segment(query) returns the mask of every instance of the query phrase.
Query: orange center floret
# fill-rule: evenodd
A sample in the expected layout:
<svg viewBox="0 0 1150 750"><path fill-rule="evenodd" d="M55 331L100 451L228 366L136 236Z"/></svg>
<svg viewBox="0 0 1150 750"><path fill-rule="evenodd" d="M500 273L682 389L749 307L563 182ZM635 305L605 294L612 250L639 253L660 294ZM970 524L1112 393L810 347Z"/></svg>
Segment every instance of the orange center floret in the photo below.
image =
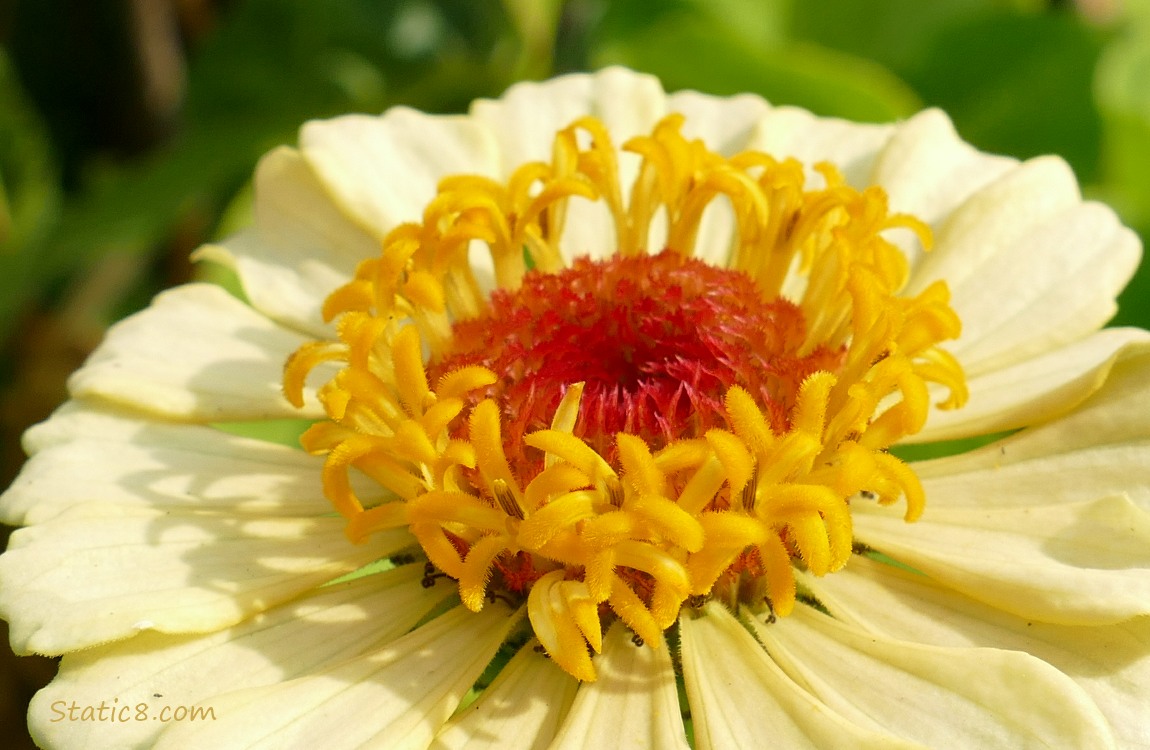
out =
<svg viewBox="0 0 1150 750"><path fill-rule="evenodd" d="M950 391L941 407L958 407L966 397L962 369L937 343L957 336L961 327L940 281L912 298L897 296L909 276L905 255L883 236L891 228L911 229L928 248L930 231L913 217L889 213L881 189L853 190L830 165L815 165L820 184L808 189L802 165L750 150L727 159L682 136L683 118L674 114L623 147L639 159L630 191L619 182L620 156L600 122L586 117L557 133L551 162L523 164L506 182L466 175L444 179L419 223L400 225L387 236L380 256L362 262L354 279L328 297L323 313L337 322L338 340L306 344L287 362L283 389L293 404L304 403L306 375L319 363L336 360L343 366L316 394L329 417L303 435L304 449L325 456L323 487L355 543L386 533L389 545L417 542L431 565L458 582L461 603L478 612L490 596L524 597L534 634L558 665L581 680L595 679L588 650L599 651L606 622L617 617L653 647L689 603L708 598L788 614L796 601L795 566L819 577L845 566L852 549L850 498L861 495L887 505L905 497L907 521L923 512L924 494L912 470L885 449L922 428L929 411L931 382ZM574 210L601 208L576 220L614 227L616 253L604 260L571 260L564 227ZM693 257L704 234L724 258L721 268ZM356 494L352 474L366 475L380 488L369 501ZM478 272L476 250L487 247L491 274Z"/></svg>

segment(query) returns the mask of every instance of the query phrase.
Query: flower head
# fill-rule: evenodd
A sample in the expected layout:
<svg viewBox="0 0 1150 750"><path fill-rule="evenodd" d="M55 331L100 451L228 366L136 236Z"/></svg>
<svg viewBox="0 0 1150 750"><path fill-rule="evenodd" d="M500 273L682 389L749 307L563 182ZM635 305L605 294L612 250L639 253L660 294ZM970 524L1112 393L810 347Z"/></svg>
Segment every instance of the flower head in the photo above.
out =
<svg viewBox="0 0 1150 750"><path fill-rule="evenodd" d="M1098 331L1139 257L1139 243L1104 206L1082 201L1069 169L1053 157L1022 163L978 153L958 140L943 114L927 111L899 125L855 125L744 97L664 94L652 78L613 69L514 87L501 100L477 102L467 117L433 117L403 109L306 125L299 148L269 153L256 174L256 226L201 254L230 263L241 276L250 305L205 284L175 289L117 328L72 382L73 400L28 436L29 466L0 502L8 521L26 525L0 560L0 604L18 649L65 655L60 675L31 705L30 724L41 741L66 746L436 746L686 745L689 726L697 746L982 745L1150 745L1140 714L1150 686L1150 499L1148 483L1150 336L1139 330ZM159 697L212 712L212 721L86 723L56 716L105 700L110 711L159 709ZM243 437L227 423L311 419L299 449ZM985 436L982 448L911 462L900 445Z"/></svg>

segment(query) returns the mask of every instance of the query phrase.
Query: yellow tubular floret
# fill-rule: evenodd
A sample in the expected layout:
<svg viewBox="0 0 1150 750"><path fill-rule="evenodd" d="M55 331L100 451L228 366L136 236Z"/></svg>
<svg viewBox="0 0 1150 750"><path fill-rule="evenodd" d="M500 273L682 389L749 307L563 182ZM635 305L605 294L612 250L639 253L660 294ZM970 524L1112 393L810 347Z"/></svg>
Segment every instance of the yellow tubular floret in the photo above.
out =
<svg viewBox="0 0 1150 750"><path fill-rule="evenodd" d="M418 223L400 225L385 238L380 256L360 263L353 279L330 295L322 313L336 324L337 340L305 344L285 365L283 387L288 402L302 406L308 374L327 361L344 368L317 392L330 420L313 426L302 439L305 450L324 455L323 492L348 521L347 536L360 543L376 532L408 527L431 564L457 581L462 603L477 612L491 595L526 598L529 619L539 642L559 667L583 681L596 677L588 650L601 650L603 629L616 617L652 645L696 597L787 614L795 607L795 566L821 577L845 566L852 552L851 503L869 498L884 506L905 499L908 522L924 513L925 495L912 467L886 452L894 443L922 429L942 388L941 408L960 407L968 395L962 368L939 344L962 330L941 281L913 297L898 297L911 272L905 255L883 236L891 228L909 229L929 250L931 229L913 216L890 214L886 195L878 186L856 191L830 164L818 164L813 186L801 164L752 151L726 158L683 136L683 115L670 115L623 147L639 161L634 184L620 184L618 152L604 124L583 117L555 135L550 161L521 165L506 182L472 174L445 178ZM826 368L795 375L780 403L768 406L758 385L728 384L717 419L678 439L629 432L585 437L580 409L589 383L560 383L553 394L554 412L524 427L508 427L516 406L501 400L498 368L469 364L428 379L438 356L452 351L454 323L479 317L490 306L469 259L485 246L499 290L517 290L530 267L549 274L565 269L560 243L572 200L602 202L614 226L617 254L632 256L664 249L647 247L651 236L665 236L672 251L693 255L707 210L722 203L734 218L729 267L753 279L764 303L788 292L806 327L795 335L796 356L819 355ZM360 472L388 490L366 504L353 490L352 472Z"/></svg>

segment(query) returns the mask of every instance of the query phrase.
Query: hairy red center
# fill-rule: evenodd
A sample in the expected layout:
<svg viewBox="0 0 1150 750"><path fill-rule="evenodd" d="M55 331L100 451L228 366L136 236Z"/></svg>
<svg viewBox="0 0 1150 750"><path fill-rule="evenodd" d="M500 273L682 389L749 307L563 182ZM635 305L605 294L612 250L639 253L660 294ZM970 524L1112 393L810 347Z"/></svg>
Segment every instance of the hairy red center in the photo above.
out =
<svg viewBox="0 0 1150 750"><path fill-rule="evenodd" d="M527 477L533 474L522 451L524 433L548 427L566 385L585 382L575 433L604 456L612 456L615 433L622 431L641 436L655 449L681 438L700 437L708 428L725 426L722 398L736 384L755 396L778 434L789 430L789 415L802 380L817 370L836 370L843 352L819 348L806 355L798 354L805 335L803 315L797 306L783 299L765 300L752 279L739 271L721 269L666 249L658 255L614 256L605 260L579 259L559 273L528 272L518 290L496 290L484 316L454 323L452 350L427 366L431 381L464 365L481 365L495 372L499 381L474 399L491 397L504 406L504 442L509 461Z"/></svg>

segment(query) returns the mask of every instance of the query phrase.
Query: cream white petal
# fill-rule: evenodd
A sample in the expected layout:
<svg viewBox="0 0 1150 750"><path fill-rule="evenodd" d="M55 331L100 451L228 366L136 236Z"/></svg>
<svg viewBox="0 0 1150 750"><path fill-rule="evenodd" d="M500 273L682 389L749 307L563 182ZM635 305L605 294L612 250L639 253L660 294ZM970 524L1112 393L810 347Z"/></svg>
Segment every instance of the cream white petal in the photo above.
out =
<svg viewBox="0 0 1150 750"><path fill-rule="evenodd" d="M1142 508L1150 511L1150 422L1145 418L1150 400L1150 353L1121 358L1114 366L1101 389L1068 414L973 451L914 464L915 471L922 480L932 506L1001 506L1080 501L1125 492Z"/></svg>
<svg viewBox="0 0 1150 750"><path fill-rule="evenodd" d="M494 655L519 618L497 603L475 614L460 606L372 653L285 683L230 692L212 700L219 720L206 724L172 724L161 736L155 748L182 750L189 747L290 750L320 747L331 750L372 747L399 750L426 747Z"/></svg>
<svg viewBox="0 0 1150 750"><path fill-rule="evenodd" d="M323 459L283 445L237 436L207 426L142 420L134 415L72 400L44 423L30 430L25 443L33 454L11 486L0 497L0 520L13 525L39 524L73 507L93 503L157 509L215 511L254 515L297 516L321 515L332 510L324 496L320 479ZM353 476L360 498L384 500L383 490L357 473Z"/></svg>
<svg viewBox="0 0 1150 750"><path fill-rule="evenodd" d="M471 114L494 134L503 157L502 172L508 174L521 164L531 161L550 161L554 134L582 116L593 115L605 125L617 150L633 136L647 133L666 112L666 97L657 79L620 68L608 68L592 74L573 74L538 83L526 82L513 85L499 100L478 100L472 104ZM614 224L604 203L571 199L560 247L567 259L581 256L604 257L617 250ZM618 152L620 184L628 191L638 171L638 155Z"/></svg>
<svg viewBox="0 0 1150 750"><path fill-rule="evenodd" d="M744 94L728 97L722 97L691 91L681 91L668 95L666 108L670 112L682 113L686 118L682 132L687 139L701 139L710 148L728 158L747 149L752 135L758 128L764 116L771 111L770 105L760 97L752 94Z"/></svg>
<svg viewBox="0 0 1150 750"><path fill-rule="evenodd" d="M547 750L563 718L568 713L579 683L534 648L536 642L532 641L518 651L474 703L461 710L440 732L430 746L430 750Z"/></svg>
<svg viewBox="0 0 1150 750"><path fill-rule="evenodd" d="M188 284L160 294L147 309L117 323L83 367L71 376L69 387L74 397L105 400L169 418L211 422L279 418L315 418L323 416L322 408L309 391L304 408L296 410L282 395L283 366L288 356L308 339L275 323L216 286L208 284ZM332 373L321 367L314 372L312 383L323 383Z"/></svg>
<svg viewBox="0 0 1150 750"><path fill-rule="evenodd" d="M1140 328L1103 329L1084 339L1005 368L973 377L968 380L970 399L963 408L949 411L932 408L923 431L905 438L905 442L931 442L1006 431L1049 420L1069 411L1099 388L1116 362L1144 351L1150 342L1150 334Z"/></svg>
<svg viewBox="0 0 1150 750"><path fill-rule="evenodd" d="M523 82L513 85L497 100L478 99L471 105L471 115L486 126L496 137L503 160L500 171L506 176L518 166L529 161L550 161L554 134L582 116L591 115L603 121L617 147L635 135L646 134L666 111L666 98L658 79L613 66L591 74L572 74L541 82Z"/></svg>
<svg viewBox="0 0 1150 750"><path fill-rule="evenodd" d="M992 649L957 649L923 645L879 636L835 620L808 606L798 606L792 614L771 624L750 620L754 632L770 654L788 674L833 709L859 724L933 747L1042 748L1105 748L1114 746L1108 723L1087 695L1067 677L1043 661L1022 653Z"/></svg>
<svg viewBox="0 0 1150 750"><path fill-rule="evenodd" d="M793 107L785 106L774 108L764 116L758 124L747 146L779 158L793 157L809 167L823 161L833 163L844 176L849 184L860 189L869 185L875 159L891 136L897 126L886 124L862 124L840 119L819 117L805 110Z"/></svg>
<svg viewBox="0 0 1150 750"><path fill-rule="evenodd" d="M1126 492L1143 510L1150 510L1150 437L1137 442L1083 448L1072 452L1016 461L1011 456L1012 443L990 446L979 454L993 461L997 452L1000 464L934 478L922 478L929 508L970 507L1018 507L1069 502L1081 502Z"/></svg>
<svg viewBox="0 0 1150 750"><path fill-rule="evenodd" d="M1134 233L1121 225L1112 210L1098 203L1085 203L1065 210L1032 230L1008 252L998 255L965 283L953 289L952 305L963 321L964 335L950 347L967 369L968 376L1000 369L1078 340L1101 327L1117 310L1115 299L1138 265L1141 244Z"/></svg>
<svg viewBox="0 0 1150 750"><path fill-rule="evenodd" d="M146 630L174 633L205 632L226 627L410 544L412 539L405 529L373 536L369 544L351 546L344 534L345 520L336 516L309 518L250 518L217 514L192 514L92 504L75 508L52 520L13 532L8 552L0 557L0 613L10 622L12 646L20 652L57 654L125 638Z"/></svg>
<svg viewBox="0 0 1150 750"><path fill-rule="evenodd" d="M937 229L935 250L923 258L905 292L914 295L936 280L945 280L952 294L951 303L963 322L961 339L947 346L962 362L969 377L1002 368L1082 338L1103 325L1115 313L1115 298L1137 266L1141 246L1136 234L1121 226L1113 211L1097 203L1082 203L1074 175L1066 163L1055 157L1039 157L1009 171L968 198Z"/></svg>
<svg viewBox="0 0 1150 750"><path fill-rule="evenodd" d="M321 307L326 296L351 278L359 261L379 254L379 238L361 227L335 203L326 186L298 150L284 147L272 151L260 160L254 176L254 225L221 243L198 249L198 257L219 261L236 270L254 307L272 318L317 337L334 338L334 329L322 320Z"/></svg>
<svg viewBox="0 0 1150 750"><path fill-rule="evenodd" d="M696 746L701 750L735 748L778 747L790 750L836 748L907 748L920 746L896 737L850 722L793 681L773 662L741 623L722 606L710 603L702 616L680 618L683 672L694 729Z"/></svg>
<svg viewBox="0 0 1150 750"><path fill-rule="evenodd" d="M854 557L845 569L825 578L804 577L804 583L833 615L868 631L893 638L946 647L989 647L1030 653L1064 672L1083 688L1106 717L1122 748L1150 748L1150 722L1146 722L1146 696L1150 694L1150 618L1144 617L1114 625L1091 627L1060 626L1021 618L980 603L948 589L927 578L863 557Z"/></svg>
<svg viewBox="0 0 1150 750"><path fill-rule="evenodd" d="M1068 625L1111 624L1150 612L1150 515L1122 496L1086 502L997 508L932 508L913 525L886 510L857 505L853 517L855 539L970 596L1020 616Z"/></svg>
<svg viewBox="0 0 1150 750"><path fill-rule="evenodd" d="M429 588L421 586L422 565L411 565L316 590L299 599L254 616L232 628L204 635L176 636L147 632L127 641L64 655L57 678L34 697L29 709L30 730L42 746L118 750L150 747L167 724L158 718L165 707L195 706L216 716L212 699L223 692L278 683L361 656L402 635L453 591L445 584ZM97 706L102 702L131 720L124 723L55 720L71 706ZM142 704L147 720L136 720Z"/></svg>
<svg viewBox="0 0 1150 750"><path fill-rule="evenodd" d="M1016 165L1017 160L983 153L961 140L948 116L940 110L930 109L921 112L899 124L876 159L868 183L882 186L888 194L892 211L909 213L933 226L941 222L973 193L991 182ZM913 267L921 255L921 249L907 232L891 233L891 237L907 251Z"/></svg>
<svg viewBox="0 0 1150 750"><path fill-rule="evenodd" d="M907 294L917 294L934 281L944 279L952 290L998 281L980 270L1001 255L1016 252L1016 245L1038 226L1081 204L1081 196L1075 175L1063 159L1052 156L1042 156L1022 163L971 195L940 223L934 235L934 249L923 257L905 290Z"/></svg>
<svg viewBox="0 0 1150 750"><path fill-rule="evenodd" d="M583 684L551 748L555 750L595 750L608 747L688 748L670 653L666 643L642 645L633 644L630 631L617 621L604 638L602 654L594 659L598 677L595 682Z"/></svg>
<svg viewBox="0 0 1150 750"><path fill-rule="evenodd" d="M379 239L400 223L421 220L424 208L435 195L438 182L445 176L463 173L499 177L499 153L496 141L483 125L465 116L444 116L430 115L405 107L394 107L380 116L350 115L305 124L300 133L300 149L328 189L330 197L366 231Z"/></svg>

